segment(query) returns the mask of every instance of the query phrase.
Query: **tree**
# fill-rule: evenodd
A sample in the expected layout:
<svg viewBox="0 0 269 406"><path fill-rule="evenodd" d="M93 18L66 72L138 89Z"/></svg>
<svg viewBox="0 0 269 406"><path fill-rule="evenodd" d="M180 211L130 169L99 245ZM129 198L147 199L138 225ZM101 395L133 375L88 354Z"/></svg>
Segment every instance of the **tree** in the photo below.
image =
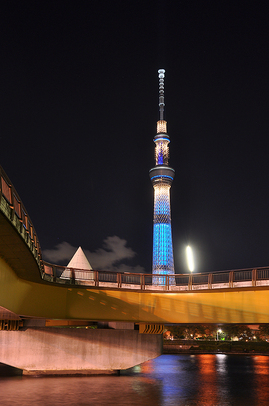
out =
<svg viewBox="0 0 269 406"><path fill-rule="evenodd" d="M174 339L186 338L185 337L185 326L181 325L178 325L174 326L167 326L167 327Z"/></svg>
<svg viewBox="0 0 269 406"><path fill-rule="evenodd" d="M259 327L259 337L264 340L265 340L269 339L269 324L261 324Z"/></svg>
<svg viewBox="0 0 269 406"><path fill-rule="evenodd" d="M222 328L223 332L225 333L228 340L231 340L235 338L236 337L238 337L238 339L249 340L247 339L252 338L252 334L253 335L250 329L247 325L239 324L224 324Z"/></svg>

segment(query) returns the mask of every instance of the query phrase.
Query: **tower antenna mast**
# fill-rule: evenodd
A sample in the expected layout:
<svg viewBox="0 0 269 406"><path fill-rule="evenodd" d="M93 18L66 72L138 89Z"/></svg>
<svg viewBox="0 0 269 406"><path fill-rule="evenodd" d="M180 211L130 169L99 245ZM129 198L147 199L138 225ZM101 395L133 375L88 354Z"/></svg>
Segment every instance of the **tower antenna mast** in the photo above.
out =
<svg viewBox="0 0 269 406"><path fill-rule="evenodd" d="M159 104L160 120L164 120L164 105L165 107L164 98L164 83L165 71L164 69L160 69L158 70L159 78Z"/></svg>

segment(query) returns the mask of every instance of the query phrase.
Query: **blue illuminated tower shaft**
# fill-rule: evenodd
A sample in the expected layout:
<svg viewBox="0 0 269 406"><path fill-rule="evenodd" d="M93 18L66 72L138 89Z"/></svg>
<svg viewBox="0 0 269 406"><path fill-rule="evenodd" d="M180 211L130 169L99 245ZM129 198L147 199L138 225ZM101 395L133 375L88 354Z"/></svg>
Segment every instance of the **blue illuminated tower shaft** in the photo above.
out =
<svg viewBox="0 0 269 406"><path fill-rule="evenodd" d="M160 119L157 123L157 134L154 139L155 145L155 167L150 170L150 176L154 191L154 208L153 231L153 266L152 273L155 275L174 275L174 264L172 238L170 199L170 190L175 174L174 170L168 166L169 154L169 147L170 139L167 133L166 126L167 122L163 120L164 104L164 70L158 70L160 83L159 87L160 97L159 95ZM163 285L166 278L157 276L153 278L153 284L158 284ZM173 285L175 282L174 277L170 277L168 282Z"/></svg>

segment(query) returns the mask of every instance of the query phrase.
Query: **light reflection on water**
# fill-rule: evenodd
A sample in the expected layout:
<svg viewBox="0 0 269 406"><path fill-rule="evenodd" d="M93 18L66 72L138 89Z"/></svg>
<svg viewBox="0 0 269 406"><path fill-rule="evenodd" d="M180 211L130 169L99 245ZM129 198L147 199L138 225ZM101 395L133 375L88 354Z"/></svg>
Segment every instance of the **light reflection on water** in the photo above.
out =
<svg viewBox="0 0 269 406"><path fill-rule="evenodd" d="M260 355L254 357L254 372L255 370L254 382L257 404L266 404L266 400L268 405L269 403L268 397L269 375L269 365L268 358L269 357Z"/></svg>
<svg viewBox="0 0 269 406"><path fill-rule="evenodd" d="M63 377L12 377L0 378L0 406L25 406L34 405L38 406L61 405L110 405L183 406L228 406L269 405L269 357L252 355L197 354L199 355L164 355L125 372L120 376Z"/></svg>

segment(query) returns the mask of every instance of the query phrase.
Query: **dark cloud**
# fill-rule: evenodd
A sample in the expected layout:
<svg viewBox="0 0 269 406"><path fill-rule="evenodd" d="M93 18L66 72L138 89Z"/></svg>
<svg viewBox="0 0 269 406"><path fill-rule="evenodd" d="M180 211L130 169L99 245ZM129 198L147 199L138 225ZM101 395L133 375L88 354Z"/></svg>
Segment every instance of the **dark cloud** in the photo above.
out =
<svg viewBox="0 0 269 406"><path fill-rule="evenodd" d="M69 261L74 254L77 249L78 248L73 246L67 242L64 241L56 245L55 248L51 249L47 249L42 252L43 258L46 260L56 264L65 261Z"/></svg>

